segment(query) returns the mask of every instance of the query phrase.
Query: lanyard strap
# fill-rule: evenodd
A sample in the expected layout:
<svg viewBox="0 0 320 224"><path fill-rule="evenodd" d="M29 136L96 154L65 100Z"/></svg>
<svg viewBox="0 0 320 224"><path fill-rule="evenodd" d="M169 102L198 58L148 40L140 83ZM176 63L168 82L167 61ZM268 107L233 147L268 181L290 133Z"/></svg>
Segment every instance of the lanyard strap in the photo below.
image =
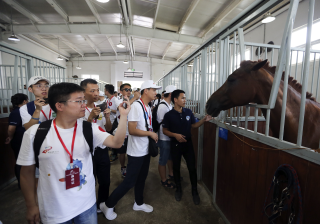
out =
<svg viewBox="0 0 320 224"><path fill-rule="evenodd" d="M148 114L147 109L142 99L140 98L141 101L144 107L145 111L146 114L149 119L150 125L151 126L152 126L151 115Z"/></svg>
<svg viewBox="0 0 320 224"><path fill-rule="evenodd" d="M72 167L73 161L73 155L74 145L76 133L77 127L77 121L74 128L74 129L71 148L71 153L69 152L62 139L60 135L56 126L56 121L54 118L53 122L54 128L58 137L58 138L60 141L66 152L69 154L70 158L70 163Z"/></svg>
<svg viewBox="0 0 320 224"><path fill-rule="evenodd" d="M97 123L97 120L95 119L93 119L93 123ZM90 116L91 111L90 113L90 111L86 106L87 111L88 110ZM95 104L94 107L96 107Z"/></svg>
<svg viewBox="0 0 320 224"><path fill-rule="evenodd" d="M111 101L114 96L111 97L111 98L107 100L107 105L109 109L109 102L111 102Z"/></svg>
<svg viewBox="0 0 320 224"><path fill-rule="evenodd" d="M49 115L49 119L47 117L43 110L41 110L41 111L45 117L47 121L48 120L50 120L52 112L52 109L50 107Z"/></svg>

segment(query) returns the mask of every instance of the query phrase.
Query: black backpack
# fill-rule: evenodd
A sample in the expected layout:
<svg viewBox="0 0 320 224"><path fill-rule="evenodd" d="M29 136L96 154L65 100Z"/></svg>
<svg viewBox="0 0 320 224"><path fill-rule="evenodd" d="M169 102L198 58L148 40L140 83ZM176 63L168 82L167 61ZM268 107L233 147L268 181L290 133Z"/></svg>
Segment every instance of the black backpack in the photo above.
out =
<svg viewBox="0 0 320 224"><path fill-rule="evenodd" d="M157 120L157 115L158 107L162 104L164 104L169 108L167 104L164 102L160 102L162 103L157 104L154 108L152 112L152 125L153 131L157 133L160 128L160 126L162 122L160 124Z"/></svg>
<svg viewBox="0 0 320 224"><path fill-rule="evenodd" d="M35 157L36 167L39 168L39 158L38 158L40 151L40 149L45 138L51 127L52 121L53 120L47 120L49 121L45 121L40 124L35 135L34 141L34 145L33 145ZM90 148L90 152L92 155L93 149L93 140L92 127L91 123L87 121L83 121L83 134Z"/></svg>

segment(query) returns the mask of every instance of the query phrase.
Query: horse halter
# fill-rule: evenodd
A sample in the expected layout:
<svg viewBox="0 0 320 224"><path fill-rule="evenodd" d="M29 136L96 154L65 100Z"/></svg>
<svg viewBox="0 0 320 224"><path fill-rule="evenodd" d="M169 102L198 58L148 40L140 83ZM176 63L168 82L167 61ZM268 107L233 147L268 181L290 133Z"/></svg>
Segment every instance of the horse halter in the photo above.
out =
<svg viewBox="0 0 320 224"><path fill-rule="evenodd" d="M296 171L289 165L286 164L279 166L275 173L266 199L264 205L264 212L268 219L270 224L274 224L274 221L280 216L282 211L287 211L290 205L290 213L288 221L288 224L292 224L295 218L294 201L294 197L297 192L298 194L300 207L299 205L299 213L297 219L298 224L302 222L302 200L300 187ZM266 206L266 202L273 186L273 195L272 202ZM286 187L281 191L280 186L286 183ZM271 208L272 214L269 216L267 210ZM284 179L280 179L281 175L285 177ZM292 187L293 189L292 194L290 194Z"/></svg>

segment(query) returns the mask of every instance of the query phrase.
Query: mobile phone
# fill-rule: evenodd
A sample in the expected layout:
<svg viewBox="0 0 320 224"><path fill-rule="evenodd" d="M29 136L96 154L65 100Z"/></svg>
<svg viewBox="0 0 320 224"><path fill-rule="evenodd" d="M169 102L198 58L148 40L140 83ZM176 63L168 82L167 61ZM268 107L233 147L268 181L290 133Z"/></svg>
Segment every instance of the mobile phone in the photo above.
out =
<svg viewBox="0 0 320 224"><path fill-rule="evenodd" d="M95 107L99 107L101 110L102 113L107 107L107 106L106 102L103 103L98 105ZM98 116L94 119L98 119L99 118L99 114Z"/></svg>
<svg viewBox="0 0 320 224"><path fill-rule="evenodd" d="M44 101L45 99L45 104L46 104L50 103L48 102L48 98L43 98Z"/></svg>
<svg viewBox="0 0 320 224"><path fill-rule="evenodd" d="M125 110L127 107L127 103L125 102L123 102L123 106ZM126 97L125 99L124 97L123 101L127 101Z"/></svg>

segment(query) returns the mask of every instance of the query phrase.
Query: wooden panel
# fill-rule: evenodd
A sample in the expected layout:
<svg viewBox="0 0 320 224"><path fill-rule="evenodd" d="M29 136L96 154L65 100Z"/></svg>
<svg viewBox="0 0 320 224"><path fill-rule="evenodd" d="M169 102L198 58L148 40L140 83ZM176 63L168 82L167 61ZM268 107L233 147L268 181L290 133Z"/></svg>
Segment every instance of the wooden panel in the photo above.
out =
<svg viewBox="0 0 320 224"><path fill-rule="evenodd" d="M212 123L206 122L204 125L204 136L203 143L206 147L203 148L203 153L202 174L202 180L211 193L213 193L213 175L214 171L215 151L215 147L216 125Z"/></svg>
<svg viewBox="0 0 320 224"><path fill-rule="evenodd" d="M1 186L8 181L14 177L14 166L16 161L15 160L13 150L12 150L10 145L5 144L4 145L7 134L8 122L8 118L0 118L0 145L1 143L0 152L0 186Z"/></svg>
<svg viewBox="0 0 320 224"><path fill-rule="evenodd" d="M192 141L195 154L196 166L197 168L198 154L198 128L191 128Z"/></svg>

